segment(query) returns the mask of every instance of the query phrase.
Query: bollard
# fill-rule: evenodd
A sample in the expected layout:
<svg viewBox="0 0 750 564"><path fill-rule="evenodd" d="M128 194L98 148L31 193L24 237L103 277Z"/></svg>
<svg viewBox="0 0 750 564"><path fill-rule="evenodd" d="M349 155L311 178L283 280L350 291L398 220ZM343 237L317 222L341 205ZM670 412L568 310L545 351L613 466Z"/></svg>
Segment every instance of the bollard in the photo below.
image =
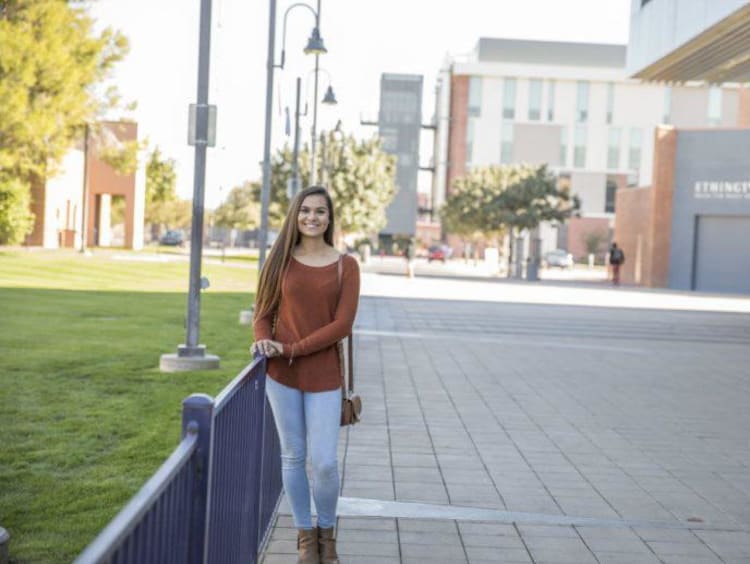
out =
<svg viewBox="0 0 750 564"><path fill-rule="evenodd" d="M204 560L206 529L206 514L208 491L208 479L212 416L213 408L213 399L205 394L193 394L183 401L182 424L182 435L198 432L198 447L196 462L196 478L191 515L190 534L190 552L188 556L188 564L201 564Z"/></svg>
<svg viewBox="0 0 750 564"><path fill-rule="evenodd" d="M6 529L0 526L0 564L9 564L9 549L8 545L10 540L10 536Z"/></svg>

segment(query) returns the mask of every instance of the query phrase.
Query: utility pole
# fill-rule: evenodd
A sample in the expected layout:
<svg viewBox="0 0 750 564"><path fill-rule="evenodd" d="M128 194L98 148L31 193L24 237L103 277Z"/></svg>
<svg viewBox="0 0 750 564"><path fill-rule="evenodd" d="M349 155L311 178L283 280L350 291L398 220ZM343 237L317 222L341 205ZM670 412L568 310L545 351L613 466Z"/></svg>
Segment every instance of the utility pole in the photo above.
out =
<svg viewBox="0 0 750 564"><path fill-rule="evenodd" d="M261 222L259 236L259 252L258 273L262 270L265 261L268 236L268 213L270 202L271 168L270 156L271 150L272 110L273 84L276 17L276 0L269 0L269 34L267 64L264 146L263 171L261 197Z"/></svg>
<svg viewBox="0 0 750 564"><path fill-rule="evenodd" d="M316 184L316 134L317 122L318 100L319 57L319 56L316 52L315 57L313 104L313 118L311 132L311 163L310 184L311 186ZM316 28L320 29L321 0L317 0L316 24Z"/></svg>
<svg viewBox="0 0 750 564"><path fill-rule="evenodd" d="M199 345L200 315L200 291L208 286L208 281L201 278L202 240L203 236L205 180L207 147L215 143L209 132L209 124L214 108L208 105L211 22L211 0L201 0L197 101L193 115L195 122L195 137L189 141L195 145L193 203L191 233L190 267L185 344L178 346L178 353L161 355L160 370L168 372L192 370L219 368L219 356L205 354L205 345Z"/></svg>

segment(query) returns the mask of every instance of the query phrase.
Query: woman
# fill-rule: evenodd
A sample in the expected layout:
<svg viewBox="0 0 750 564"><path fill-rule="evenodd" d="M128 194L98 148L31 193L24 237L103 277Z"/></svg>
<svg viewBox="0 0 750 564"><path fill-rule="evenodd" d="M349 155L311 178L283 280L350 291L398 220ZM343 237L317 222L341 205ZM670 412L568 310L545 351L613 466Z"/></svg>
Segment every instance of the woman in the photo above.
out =
<svg viewBox="0 0 750 564"><path fill-rule="evenodd" d="M252 350L269 358L266 390L280 437L283 487L290 504L298 534L298 564L338 564L334 533L339 486L337 447L341 407L341 375L337 343L351 333L359 299L359 271L357 263L352 257L341 255L333 246L334 218L332 201L325 188L314 186L301 191L292 201L281 231L261 272L256 300L254 326L256 340ZM305 467L308 441L313 473L313 496L318 516L317 528L312 525L309 485Z"/></svg>

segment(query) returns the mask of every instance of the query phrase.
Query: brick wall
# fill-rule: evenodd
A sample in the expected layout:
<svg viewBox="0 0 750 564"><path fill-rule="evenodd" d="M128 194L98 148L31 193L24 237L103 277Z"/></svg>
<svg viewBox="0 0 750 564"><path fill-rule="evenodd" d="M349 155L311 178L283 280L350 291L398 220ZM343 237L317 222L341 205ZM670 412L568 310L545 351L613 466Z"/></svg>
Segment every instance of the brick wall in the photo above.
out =
<svg viewBox="0 0 750 564"><path fill-rule="evenodd" d="M652 187L618 189L616 196L616 214L614 239L623 250L626 256L626 261L621 271L622 281L627 284L639 284L651 287L667 287L670 259L670 245L672 222L672 203L674 186L675 158L677 132L671 127L665 126L656 128L655 135Z"/></svg>
<svg viewBox="0 0 750 564"><path fill-rule="evenodd" d="M626 260L621 269L621 279L624 284L642 284L651 287L651 214L652 192L651 186L639 188L627 188L619 189L616 194L616 219L613 239L624 252Z"/></svg>
<svg viewBox="0 0 750 564"><path fill-rule="evenodd" d="M677 132L673 127L658 127L655 131L652 192L651 190L651 219L650 236L652 243L650 281L648 285L656 287L666 287L668 282L670 257L670 248L675 167Z"/></svg>
<svg viewBox="0 0 750 564"><path fill-rule="evenodd" d="M454 179L463 176L466 171L466 150L469 84L469 75L451 75L451 97L449 137L448 146L448 161L446 194L450 193L451 187Z"/></svg>

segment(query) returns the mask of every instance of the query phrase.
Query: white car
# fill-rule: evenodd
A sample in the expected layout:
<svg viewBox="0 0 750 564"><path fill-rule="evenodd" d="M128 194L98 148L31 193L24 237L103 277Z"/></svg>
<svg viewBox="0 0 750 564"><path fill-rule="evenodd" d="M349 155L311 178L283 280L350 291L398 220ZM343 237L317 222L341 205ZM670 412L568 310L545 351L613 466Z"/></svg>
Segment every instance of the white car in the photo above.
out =
<svg viewBox="0 0 750 564"><path fill-rule="evenodd" d="M557 249L544 254L544 262L547 267L554 267L567 268L572 267L574 263L572 254L562 249Z"/></svg>

